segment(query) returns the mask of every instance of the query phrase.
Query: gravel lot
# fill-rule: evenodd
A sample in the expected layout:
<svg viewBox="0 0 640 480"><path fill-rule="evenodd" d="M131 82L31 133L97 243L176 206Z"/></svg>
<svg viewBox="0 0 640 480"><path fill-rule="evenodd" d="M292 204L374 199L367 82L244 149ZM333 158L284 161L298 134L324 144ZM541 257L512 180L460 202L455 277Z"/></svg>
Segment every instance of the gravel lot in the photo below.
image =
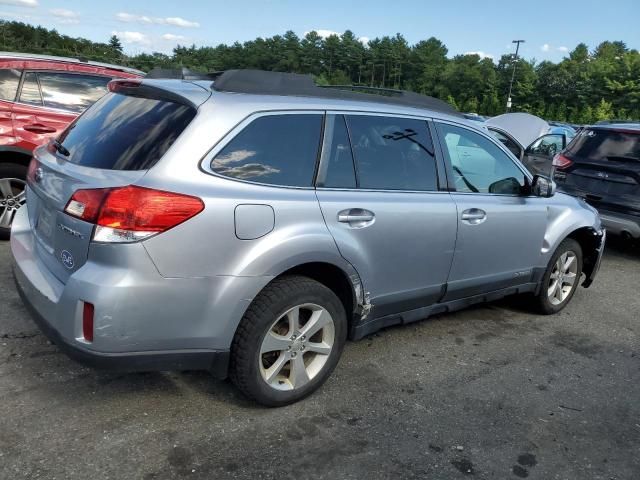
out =
<svg viewBox="0 0 640 480"><path fill-rule="evenodd" d="M20 302L11 278L9 244L0 243L0 478L93 479L245 478L284 479L344 478L363 479L419 478L450 479L468 477L484 479L640 479L640 248L610 242L598 279L590 289L579 289L569 307L555 317L529 315L514 299L440 316L409 326L390 329L356 343L349 343L335 373L319 392L299 404L280 409L263 409L245 400L229 383L216 381L201 372L130 374L104 373L85 368L66 358L40 334Z"/></svg>

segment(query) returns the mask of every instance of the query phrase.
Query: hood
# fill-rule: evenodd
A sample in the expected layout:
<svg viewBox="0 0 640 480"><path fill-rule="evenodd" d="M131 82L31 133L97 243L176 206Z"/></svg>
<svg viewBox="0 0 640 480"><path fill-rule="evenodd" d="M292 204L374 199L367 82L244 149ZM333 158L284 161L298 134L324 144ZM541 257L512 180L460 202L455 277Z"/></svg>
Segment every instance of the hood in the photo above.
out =
<svg viewBox="0 0 640 480"><path fill-rule="evenodd" d="M496 127L508 133L525 148L527 147L542 135L549 133L550 127L546 121L536 116L526 113L508 113L491 118L484 123L488 127Z"/></svg>

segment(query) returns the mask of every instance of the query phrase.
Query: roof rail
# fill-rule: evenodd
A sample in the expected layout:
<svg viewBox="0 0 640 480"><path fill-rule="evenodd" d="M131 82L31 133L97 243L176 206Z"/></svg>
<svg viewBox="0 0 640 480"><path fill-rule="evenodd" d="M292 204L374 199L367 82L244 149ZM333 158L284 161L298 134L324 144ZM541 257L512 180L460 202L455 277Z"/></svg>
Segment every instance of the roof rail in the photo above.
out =
<svg viewBox="0 0 640 480"><path fill-rule="evenodd" d="M215 80L224 72L213 72L207 73L194 71L187 68L176 68L176 69L156 67L146 74L146 79L169 79L192 80Z"/></svg>
<svg viewBox="0 0 640 480"><path fill-rule="evenodd" d="M73 63L83 63L94 66L101 67L133 74L144 76L145 72L132 68L90 60L85 57L81 57L75 58L36 54L17 52L4 52L3 50L0 54L0 59L4 58L15 59L26 59L43 60Z"/></svg>
<svg viewBox="0 0 640 480"><path fill-rule="evenodd" d="M399 105L432 110L458 116L462 115L446 102L435 98L407 91L384 88L339 85L335 86L317 86L310 75L256 70L227 70L218 75L211 87L216 91L252 94L311 97L361 101Z"/></svg>

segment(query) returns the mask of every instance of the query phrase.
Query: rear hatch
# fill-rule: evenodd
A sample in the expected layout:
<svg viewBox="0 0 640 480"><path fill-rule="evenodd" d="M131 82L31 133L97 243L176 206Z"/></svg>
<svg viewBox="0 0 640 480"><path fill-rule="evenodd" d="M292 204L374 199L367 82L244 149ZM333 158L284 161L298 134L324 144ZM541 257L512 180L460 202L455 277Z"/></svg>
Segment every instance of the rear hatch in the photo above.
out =
<svg viewBox="0 0 640 480"><path fill-rule="evenodd" d="M625 213L640 214L640 130L632 129L618 129L590 127L580 133L562 154L568 161L566 166L556 171L556 179L560 187L574 193L578 193L597 208Z"/></svg>
<svg viewBox="0 0 640 480"><path fill-rule="evenodd" d="M92 106L62 133L59 139L37 149L29 173L27 195L29 218L36 240L36 254L58 279L63 283L86 262L95 225L65 213L65 208L75 191L85 189L120 187L136 183L166 152L195 116L197 107L186 101L179 103L175 94L164 98L155 90L153 95L132 83L129 88L108 94Z"/></svg>

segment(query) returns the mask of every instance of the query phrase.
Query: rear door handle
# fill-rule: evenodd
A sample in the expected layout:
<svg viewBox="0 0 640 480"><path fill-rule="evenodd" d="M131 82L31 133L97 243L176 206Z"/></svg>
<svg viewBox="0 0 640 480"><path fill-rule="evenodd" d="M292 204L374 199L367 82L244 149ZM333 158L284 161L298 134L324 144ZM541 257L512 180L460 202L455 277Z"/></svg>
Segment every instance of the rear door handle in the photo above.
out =
<svg viewBox="0 0 640 480"><path fill-rule="evenodd" d="M24 130L35 133L52 133L56 132L56 128L45 125L35 123L37 124L28 124L24 126Z"/></svg>
<svg viewBox="0 0 640 480"><path fill-rule="evenodd" d="M364 226L369 223L373 221L375 217L374 213L363 209L357 208L345 210L339 212L337 216L337 221L343 223L347 223L353 226Z"/></svg>
<svg viewBox="0 0 640 480"><path fill-rule="evenodd" d="M485 211L475 208L464 210L461 215L461 220L469 224L474 225L479 224L485 221L487 216Z"/></svg>

